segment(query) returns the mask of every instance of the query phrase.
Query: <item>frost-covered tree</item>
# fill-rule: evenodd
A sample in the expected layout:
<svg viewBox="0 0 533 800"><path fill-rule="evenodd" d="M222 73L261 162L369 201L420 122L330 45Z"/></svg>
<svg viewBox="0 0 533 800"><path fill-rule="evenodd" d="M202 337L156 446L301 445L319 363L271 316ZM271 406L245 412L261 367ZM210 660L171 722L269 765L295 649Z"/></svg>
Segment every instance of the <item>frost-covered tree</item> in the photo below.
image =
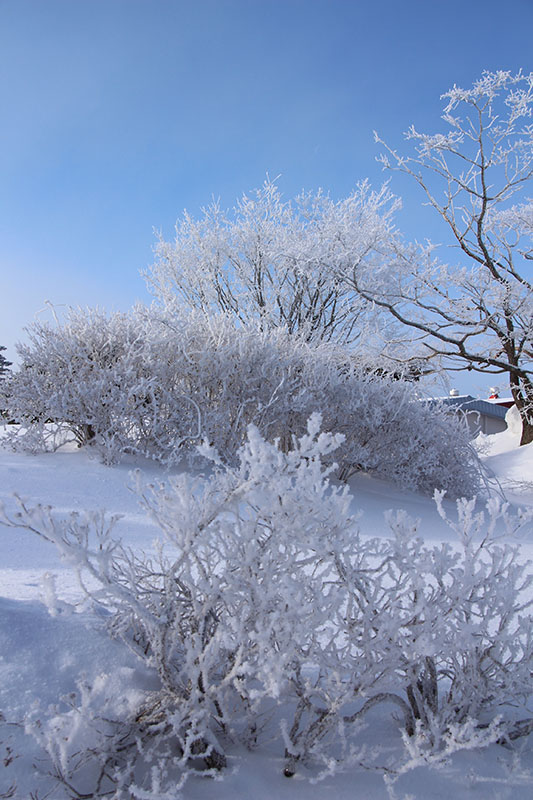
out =
<svg viewBox="0 0 533 800"><path fill-rule="evenodd" d="M397 240L392 261L396 268L387 272L386 279L372 283L361 272L346 270L343 277L367 300L388 311L393 319L422 336L429 352L443 359L448 369L468 369L485 373L506 375L523 424L522 445L533 441L533 293L532 264L533 205L531 199L533 171L533 73L487 72L467 90L455 86L442 96L446 101L443 118L446 128L434 134L420 133L413 125L405 136L414 149L406 155L385 145L386 153L380 158L386 168L403 172L420 186L429 204L443 220L459 255L456 264L446 265L434 260L432 248L405 247Z"/></svg>
<svg viewBox="0 0 533 800"><path fill-rule="evenodd" d="M1 351L7 349L3 346L0 346L0 384L9 372L9 368L12 364L12 362L9 362L3 355ZM5 407L2 403L1 394L0 395L0 419L5 416Z"/></svg>
<svg viewBox="0 0 533 800"><path fill-rule="evenodd" d="M208 317L220 312L232 316L239 325L250 325L265 330L281 327L306 339L350 344L364 362L375 368L377 359L382 368L407 371L411 358L416 372L416 351L398 331L388 316L369 304L344 280L338 278L348 269L372 275L377 266L386 263L394 230L393 216L399 204L386 186L374 192L365 180L346 199L335 201L322 191L303 193L291 202L285 202L275 184L268 179L261 188L241 198L231 211L223 211L217 202L204 209L201 219L195 219L186 213L177 223L175 241L168 242L160 235L155 249L156 261L146 276L149 287L166 309L175 310L176 306L203 311Z"/></svg>

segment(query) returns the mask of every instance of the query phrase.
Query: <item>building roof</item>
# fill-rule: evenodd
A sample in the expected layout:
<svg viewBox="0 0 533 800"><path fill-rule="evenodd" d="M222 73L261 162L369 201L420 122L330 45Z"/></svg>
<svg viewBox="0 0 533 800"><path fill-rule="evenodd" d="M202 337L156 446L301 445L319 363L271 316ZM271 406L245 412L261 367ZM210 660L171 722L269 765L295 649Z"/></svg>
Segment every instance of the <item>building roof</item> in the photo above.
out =
<svg viewBox="0 0 533 800"><path fill-rule="evenodd" d="M464 412L475 412L489 417L505 419L508 408L491 401L477 399L470 395L459 395L457 396L449 396L442 398L431 398L428 402L431 404L438 404L453 407Z"/></svg>

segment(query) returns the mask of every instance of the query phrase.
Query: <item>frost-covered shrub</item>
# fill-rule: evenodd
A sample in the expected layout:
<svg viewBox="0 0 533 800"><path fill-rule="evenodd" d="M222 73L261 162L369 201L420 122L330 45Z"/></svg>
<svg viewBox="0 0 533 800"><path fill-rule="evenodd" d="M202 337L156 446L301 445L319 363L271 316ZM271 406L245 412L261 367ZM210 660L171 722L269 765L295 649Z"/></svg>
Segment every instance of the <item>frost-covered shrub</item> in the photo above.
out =
<svg viewBox="0 0 533 800"><path fill-rule="evenodd" d="M304 434L309 416L317 411L322 414L324 430L344 434L344 441L335 454L339 476L346 478L354 472L363 470L389 479L406 488L431 492L437 487L455 496L473 494L479 487L479 462L471 446L468 429L461 421L442 410L419 402L411 382L393 380L361 368L345 349L326 343L308 343L280 328L268 331L255 330L251 327L236 329L232 321L223 316L209 318L197 313L175 321L166 314L159 321L152 315L152 333L158 342L156 364L164 364L168 377L158 378L181 411L172 421L183 449L195 456L198 438L206 438L217 450L226 463L235 464L249 424L254 424L269 441L280 440L283 449L291 449L293 438ZM171 460L180 454L171 448L159 457Z"/></svg>
<svg viewBox="0 0 533 800"><path fill-rule="evenodd" d="M34 450L52 449L70 437L80 445L90 444L98 448L106 461L112 461L127 447L132 435L132 419L139 408L144 408L150 381L148 365L144 363L143 331L139 327L136 315L118 314L108 315L97 310L71 309L64 325L37 322L27 329L29 343L17 346L21 365L2 385L2 391L9 418L21 426L10 434L12 442L24 448Z"/></svg>
<svg viewBox="0 0 533 800"><path fill-rule="evenodd" d="M3 392L10 417L22 425L9 436L14 445L37 450L55 446L69 433L79 444L94 447L107 464L119 460L124 453L138 453L170 465L187 456L197 460L196 444L207 438L226 463L235 465L249 425L254 424L269 441L279 440L286 451L292 447L293 439L304 434L310 414L322 412L324 430L343 433L344 441L336 454L340 478L362 470L390 479L405 488L431 492L437 487L455 496L475 493L479 485L479 463L471 446L467 427L442 411L419 402L411 382L396 381L361 368L345 349L326 343L309 343L284 329L264 330L236 328L232 320L222 315L210 317L198 312L182 317L139 308L130 314L105 315L95 311L72 311L64 326L35 325L29 329L30 344L20 348L21 366L5 383Z"/></svg>
<svg viewBox="0 0 533 800"><path fill-rule="evenodd" d="M449 523L458 535L457 547L425 545L418 536L417 524L401 512L389 517L390 539L360 537L348 489L330 485L322 458L329 459L343 437L320 432L320 418L316 414L290 452L283 452L251 427L237 467L216 469L210 477L180 474L159 485L137 483L143 504L161 528L162 542L157 562L130 551L112 538L112 521L99 514L60 516L41 506L3 517L7 525L28 527L56 544L66 562L89 576L98 587L91 596L109 615L109 633L123 641L152 670L158 685L121 714L102 677L80 682L79 700L70 698L68 711L33 714L27 726L49 754L57 778L78 793L107 792L114 799L174 797L190 774L221 772L236 741L254 748L274 739L285 756L284 774L291 776L301 763L318 763L327 772L354 761L372 767L376 754L365 749L366 734L361 722L372 725L368 712L377 706L394 710L406 753L387 763L389 777L423 763L437 762L452 751L512 740L533 730L532 717L520 719L517 710L530 693L533 662L530 565L519 564L518 551L501 536L518 531L528 517L512 517L505 506L491 500L485 512L476 512L473 501L459 501L457 521ZM205 457L217 458L207 444L202 449ZM443 518L442 494L436 499Z"/></svg>

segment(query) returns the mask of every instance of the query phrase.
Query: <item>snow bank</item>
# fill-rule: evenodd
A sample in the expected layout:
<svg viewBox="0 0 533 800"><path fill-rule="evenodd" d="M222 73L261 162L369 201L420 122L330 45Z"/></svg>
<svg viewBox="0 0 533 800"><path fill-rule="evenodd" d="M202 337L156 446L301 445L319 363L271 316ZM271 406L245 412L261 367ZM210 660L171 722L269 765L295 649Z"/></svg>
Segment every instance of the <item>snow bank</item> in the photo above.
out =
<svg viewBox="0 0 533 800"><path fill-rule="evenodd" d="M0 795L16 783L15 798L26 800L37 788L42 796L52 786L47 778L34 770L32 763L39 765L37 744L29 749L22 729L13 724L25 714L37 714L37 702L43 707L62 702L60 698L76 690L76 683L83 675L120 699L120 685L127 684L133 694L150 686L148 677L125 649L109 639L89 607L77 614L66 606L81 598L74 579L58 560L54 549L30 534L0 527L2 562L0 573L0 729L0 755L6 764L0 779ZM0 499L10 505L13 491L39 502L51 504L65 511L105 507L111 512L124 514L116 532L134 548L152 551L157 531L138 508L136 496L128 489L130 468L141 462L135 461L110 469L89 459L83 450L35 456L0 451ZM227 778L221 783L192 778L183 793L187 800L270 799L273 795L283 800L320 800L330 793L341 800L384 800L386 794L380 774L357 771L335 775L314 786L306 780L314 774L305 770L290 781L281 776L282 756L267 747L264 752L251 754L238 749L230 757ZM442 774L420 767L404 777L396 790L398 798L408 793L418 800L435 800L452 796L457 800L470 800L475 795L528 800L533 782L533 758L524 755L524 774L505 775L505 752L496 746L488 750L453 756ZM450 536L431 500L414 492L403 492L383 481L360 475L351 480L355 508L362 511L361 531L372 536L388 534L383 515L386 510L407 507L409 513L421 520L420 533L424 538L446 542ZM492 450L484 459L504 488L510 489L511 504L533 505L533 445L519 448L512 424L505 433L491 437ZM369 747L383 743L390 735L390 719L373 718ZM43 580L43 573L55 573L59 602L52 603L55 617L38 601L50 593L50 579ZM533 537L520 543L525 561L533 555ZM142 462L152 478L165 477L164 471L150 463ZM61 800L56 788L49 797ZM482 783L477 783L474 772L482 776ZM128 680L118 683L127 674Z"/></svg>

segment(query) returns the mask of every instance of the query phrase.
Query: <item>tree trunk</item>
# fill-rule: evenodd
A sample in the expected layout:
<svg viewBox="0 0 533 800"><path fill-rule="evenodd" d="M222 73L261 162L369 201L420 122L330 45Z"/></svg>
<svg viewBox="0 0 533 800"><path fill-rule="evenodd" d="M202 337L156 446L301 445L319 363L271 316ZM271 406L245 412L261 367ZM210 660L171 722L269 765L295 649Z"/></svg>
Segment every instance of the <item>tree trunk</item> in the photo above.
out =
<svg viewBox="0 0 533 800"><path fill-rule="evenodd" d="M511 385L511 392L522 421L522 433L520 442L520 446L533 442L533 384L528 380L522 377L519 379L511 373L510 379Z"/></svg>
<svg viewBox="0 0 533 800"><path fill-rule="evenodd" d="M521 414L522 418L522 433L520 442L520 446L528 444L533 442L533 422Z"/></svg>

